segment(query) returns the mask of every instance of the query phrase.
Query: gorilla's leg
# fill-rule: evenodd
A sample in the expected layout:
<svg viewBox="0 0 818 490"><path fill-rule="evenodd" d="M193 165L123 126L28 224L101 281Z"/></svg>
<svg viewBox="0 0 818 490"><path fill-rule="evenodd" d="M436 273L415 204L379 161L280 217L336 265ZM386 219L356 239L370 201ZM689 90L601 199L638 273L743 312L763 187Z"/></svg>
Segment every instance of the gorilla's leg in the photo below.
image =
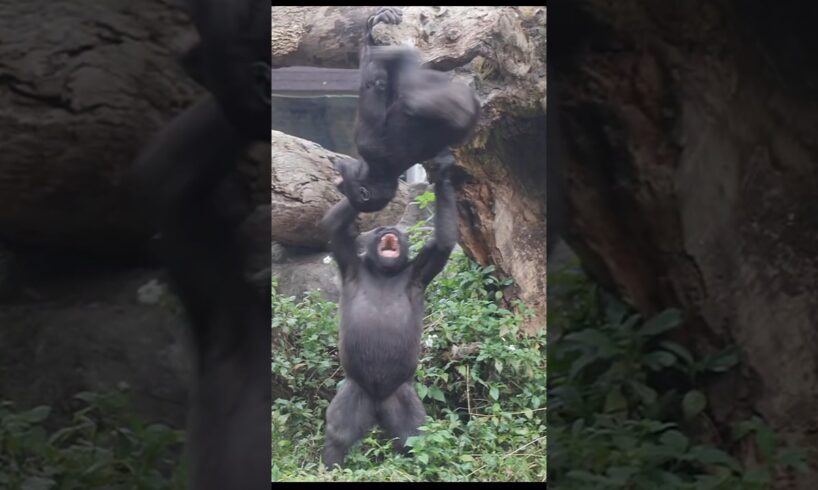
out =
<svg viewBox="0 0 818 490"><path fill-rule="evenodd" d="M326 418L326 437L323 458L324 465L329 468L336 464L342 465L346 453L351 446L365 435L373 426L375 422L375 403L365 391L351 379L347 378L332 401L327 411Z"/></svg>
<svg viewBox="0 0 818 490"><path fill-rule="evenodd" d="M396 445L397 450L406 453L405 442L408 437L421 434L419 428L426 416L425 410L415 390L413 381L408 381L402 385L389 397L378 404L377 409L377 416L378 422L390 438L398 438Z"/></svg>
<svg viewBox="0 0 818 490"><path fill-rule="evenodd" d="M413 117L429 118L445 122L449 131L463 131L469 129L474 123L479 115L479 104L471 88L464 84L451 81L448 75L434 70L417 68L403 63L403 68L397 72L396 81L396 91L400 96L400 102L397 106L402 107L406 114Z"/></svg>

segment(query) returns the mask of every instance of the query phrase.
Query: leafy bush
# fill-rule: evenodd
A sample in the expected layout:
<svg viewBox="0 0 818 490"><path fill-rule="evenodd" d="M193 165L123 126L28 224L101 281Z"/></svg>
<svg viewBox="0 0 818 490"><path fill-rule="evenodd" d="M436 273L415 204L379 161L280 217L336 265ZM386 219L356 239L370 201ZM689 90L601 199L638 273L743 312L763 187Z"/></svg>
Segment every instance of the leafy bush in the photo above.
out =
<svg viewBox="0 0 818 490"><path fill-rule="evenodd" d="M679 311L668 310L646 321L612 298L606 298L605 307L600 309L594 289L575 263L564 270L549 273L549 326L560 334L551 337L551 373L549 399L551 482L565 489L763 489L792 469L806 470L804 451L781 447L772 431L757 417L735 424L726 448L695 442L697 429L706 419L707 398L697 385L706 377L725 372L738 363L738 353L734 346L697 360L685 347L666 339L666 334L682 324ZM754 445L761 460L754 464L742 464L726 451L741 443Z"/></svg>
<svg viewBox="0 0 818 490"><path fill-rule="evenodd" d="M90 489L165 490L184 488L184 469L176 469L182 444L182 432L159 424L146 425L138 418L128 414L128 397L123 389L104 394L85 392L75 396L82 406L73 415L71 424L50 433L45 426L52 409L46 405L23 411L15 411L11 402L0 403L0 488L31 490L86 490Z"/></svg>
<svg viewBox="0 0 818 490"><path fill-rule="evenodd" d="M510 283L493 276L493 267L480 267L456 249L443 273L426 289L427 310L416 387L428 413L423 436L409 438L412 456L398 456L377 429L349 452L344 470L327 471L320 466L325 411L343 375L336 347L338 331L337 307L311 292L301 300L277 294L274 281L272 299L274 336L278 339L273 353L272 368L274 385L288 393L274 400L272 412L272 480L307 481L546 481L546 416L545 332L530 337L518 332L526 311L522 304L501 305L502 289ZM423 222L412 228L412 253L416 253L430 230ZM429 192L418 199L423 207L431 201Z"/></svg>

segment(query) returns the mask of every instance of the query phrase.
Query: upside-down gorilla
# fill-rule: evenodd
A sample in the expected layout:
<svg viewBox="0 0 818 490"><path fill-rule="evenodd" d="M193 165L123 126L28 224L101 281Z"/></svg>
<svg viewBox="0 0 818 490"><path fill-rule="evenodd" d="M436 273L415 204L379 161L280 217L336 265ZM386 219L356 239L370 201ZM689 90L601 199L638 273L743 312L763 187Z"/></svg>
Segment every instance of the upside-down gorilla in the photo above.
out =
<svg viewBox="0 0 818 490"><path fill-rule="evenodd" d="M451 82L445 73L419 67L418 50L403 46L374 46L371 29L378 23L397 24L401 22L401 10L387 7L381 9L368 20L360 64L361 85L359 90L358 113L355 131L355 142L362 160L344 160L337 165L342 178L339 188L359 212L373 212L382 209L394 198L400 175L413 165L434 157L449 146L458 144L468 137L477 123L480 106L474 91L466 85Z"/></svg>
<svg viewBox="0 0 818 490"><path fill-rule="evenodd" d="M270 473L270 320L269 293L258 290L244 275L244 255L237 239L237 223L225 214L225 203L216 202L217 189L234 170L238 159L254 141L270 138L270 87L264 76L265 65L269 79L270 52L269 5L261 0L189 0L188 4L202 42L185 57L186 69L212 93L176 118L158 133L136 161L130 176L139 205L146 210L161 238L161 254L189 318L195 358L194 382L191 391L191 415L188 425L189 488L197 490L259 490L268 488Z"/></svg>
<svg viewBox="0 0 818 490"><path fill-rule="evenodd" d="M418 360L424 313L424 291L433 278L443 269L457 240L457 219L449 165L442 166L435 186L436 196L435 234L413 260L409 261L407 236L397 228L380 228L370 235L363 258L357 255L356 235L351 228L358 213L346 197L327 213L322 223L330 235L330 248L341 272L342 284L339 352L346 379L329 406L326 416L326 442L322 460L326 466L341 464L350 446L363 437L376 422L391 436L398 439L398 448L403 450L406 438L416 434L425 417L425 410L415 391L413 379Z"/></svg>

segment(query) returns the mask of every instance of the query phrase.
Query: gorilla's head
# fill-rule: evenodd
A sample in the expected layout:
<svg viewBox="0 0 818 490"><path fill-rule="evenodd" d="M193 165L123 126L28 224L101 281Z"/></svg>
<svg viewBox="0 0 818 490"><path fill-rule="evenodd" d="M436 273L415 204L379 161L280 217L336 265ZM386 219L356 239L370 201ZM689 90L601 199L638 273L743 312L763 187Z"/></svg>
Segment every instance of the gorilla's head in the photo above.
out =
<svg viewBox="0 0 818 490"><path fill-rule="evenodd" d="M344 159L336 162L335 166L341 175L341 180L336 183L339 190L347 197L354 208L360 212L374 212L385 208L391 200L395 197L398 185L397 179L376 179L370 174L368 166L363 160L349 159Z"/></svg>
<svg viewBox="0 0 818 490"><path fill-rule="evenodd" d="M379 227L369 236L369 241L366 245L366 259L370 261L380 269L386 272L397 272L403 269L407 263L409 250L407 236L400 230L393 227Z"/></svg>

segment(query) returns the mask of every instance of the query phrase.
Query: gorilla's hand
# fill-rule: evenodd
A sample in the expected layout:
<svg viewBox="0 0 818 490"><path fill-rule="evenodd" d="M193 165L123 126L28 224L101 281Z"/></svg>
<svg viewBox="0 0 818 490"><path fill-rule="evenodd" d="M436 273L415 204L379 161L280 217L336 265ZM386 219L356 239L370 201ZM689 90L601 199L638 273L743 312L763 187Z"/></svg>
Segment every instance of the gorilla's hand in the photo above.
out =
<svg viewBox="0 0 818 490"><path fill-rule="evenodd" d="M381 23L392 24L396 25L400 23L402 19L402 12L400 9L393 7L383 7L377 11L375 15L371 16L368 20L367 27L370 31L376 24Z"/></svg>
<svg viewBox="0 0 818 490"><path fill-rule="evenodd" d="M372 35L372 31L375 25L379 23L391 24L395 25L400 23L402 18L402 11L393 7L383 7L367 20L366 31L366 43L370 46L376 45L374 38Z"/></svg>

